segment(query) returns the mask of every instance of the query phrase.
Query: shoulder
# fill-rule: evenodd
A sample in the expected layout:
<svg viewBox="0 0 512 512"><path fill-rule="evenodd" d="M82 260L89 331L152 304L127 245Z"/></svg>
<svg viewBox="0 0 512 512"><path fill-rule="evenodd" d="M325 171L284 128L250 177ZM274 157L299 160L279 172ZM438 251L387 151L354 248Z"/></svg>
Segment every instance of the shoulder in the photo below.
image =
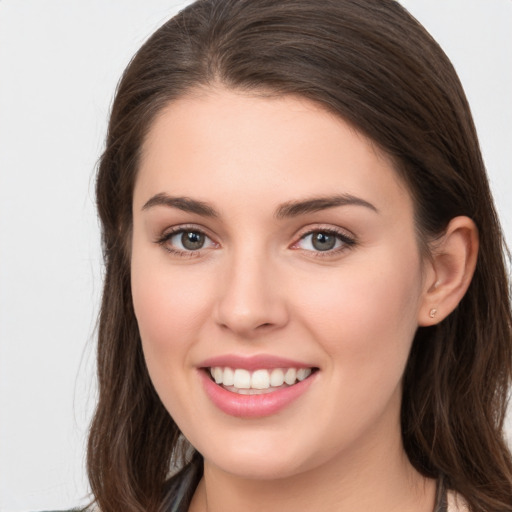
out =
<svg viewBox="0 0 512 512"><path fill-rule="evenodd" d="M463 497L459 494L453 491L448 491L447 496L447 512L470 512L467 504Z"/></svg>

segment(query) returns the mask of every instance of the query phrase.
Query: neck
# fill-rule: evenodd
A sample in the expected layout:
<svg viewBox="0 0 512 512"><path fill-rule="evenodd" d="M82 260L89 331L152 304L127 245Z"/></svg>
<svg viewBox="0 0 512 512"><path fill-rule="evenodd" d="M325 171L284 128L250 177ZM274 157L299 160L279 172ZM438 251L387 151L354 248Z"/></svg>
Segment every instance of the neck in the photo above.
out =
<svg viewBox="0 0 512 512"><path fill-rule="evenodd" d="M436 482L425 478L414 469L406 457L399 434L395 439L369 447L354 449L306 471L278 479L263 480L246 478L224 471L205 460L204 476L199 485L189 512L255 512L263 510L267 512L295 512L299 510L320 510L324 512L356 512L372 510L383 512L409 511L414 512L433 512Z"/></svg>

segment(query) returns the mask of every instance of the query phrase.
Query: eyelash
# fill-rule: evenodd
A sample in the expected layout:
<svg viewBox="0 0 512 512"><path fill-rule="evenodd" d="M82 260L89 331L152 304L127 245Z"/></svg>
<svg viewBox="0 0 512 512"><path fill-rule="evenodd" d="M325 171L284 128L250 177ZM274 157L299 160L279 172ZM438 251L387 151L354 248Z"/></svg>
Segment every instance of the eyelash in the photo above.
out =
<svg viewBox="0 0 512 512"><path fill-rule="evenodd" d="M168 242L176 235L190 232L202 235L209 240L212 240L204 231L196 226L190 225L191 226L183 225L172 229L162 234L163 235L156 240L156 243L164 248L167 252L180 257L200 257L205 249L191 250L183 250L172 247Z"/></svg>
<svg viewBox="0 0 512 512"><path fill-rule="evenodd" d="M300 236L299 240L293 244L292 249L298 250L302 250L311 254L318 258L326 258L335 256L355 246L357 242L355 237L350 235L346 232L332 227L324 228L320 226L306 232ZM341 242L341 246L336 248L323 251L302 249L296 246L308 237L313 235L316 233L334 236L337 240Z"/></svg>
<svg viewBox="0 0 512 512"><path fill-rule="evenodd" d="M349 235L344 231L335 229L331 227L327 228L322 228L321 226L314 229L311 229L301 235L298 241L290 247L295 250L301 250L311 254L315 257L323 258L339 254L355 246L357 242L355 237ZM204 231L196 226L188 226L179 226L165 233L154 242L163 247L168 252L179 257L198 257L202 256L205 249L189 250L185 250L177 249L169 245L169 241L176 235L190 232L202 235L216 245ZM319 233L334 236L342 245L336 248L323 251L303 249L297 246L299 243L315 233Z"/></svg>

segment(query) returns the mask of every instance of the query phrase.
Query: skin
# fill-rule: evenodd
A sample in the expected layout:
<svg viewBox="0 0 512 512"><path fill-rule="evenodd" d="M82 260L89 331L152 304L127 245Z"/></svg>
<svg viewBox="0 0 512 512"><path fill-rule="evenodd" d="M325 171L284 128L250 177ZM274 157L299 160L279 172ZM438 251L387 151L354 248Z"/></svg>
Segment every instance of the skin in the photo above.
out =
<svg viewBox="0 0 512 512"><path fill-rule="evenodd" d="M409 463L402 446L399 419L402 375L417 326L438 322L455 307L470 281L477 248L476 230L468 218L454 219L433 258L423 258L418 247L411 196L397 175L390 160L341 119L306 100L294 97L265 97L218 88L198 91L168 105L155 121L145 141L133 198L132 288L134 305L149 373L160 398L186 437L205 457L205 475L194 496L191 511L311 510L334 511L432 511L436 483L419 475ZM319 369L306 392L278 413L260 418L237 418L220 411L205 394L197 368L206 358L228 354L246 356L264 354L290 358ZM285 203L313 198L347 194L369 203L336 206L292 216L276 217L275 211ZM149 201L158 195L190 198L207 204L219 214L212 217ZM307 233L334 230L353 240L351 245L339 239L333 251L317 251ZM197 252L180 247L181 235L161 241L173 228L206 233L205 245ZM429 317L435 306L436 318Z"/></svg>

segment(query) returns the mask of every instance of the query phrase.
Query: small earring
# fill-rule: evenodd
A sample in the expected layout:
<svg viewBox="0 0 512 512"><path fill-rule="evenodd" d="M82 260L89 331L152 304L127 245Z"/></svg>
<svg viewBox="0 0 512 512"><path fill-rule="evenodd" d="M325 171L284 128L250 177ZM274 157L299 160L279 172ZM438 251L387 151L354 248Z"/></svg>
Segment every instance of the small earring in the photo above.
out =
<svg viewBox="0 0 512 512"><path fill-rule="evenodd" d="M430 311L429 315L431 319L435 318L436 314L437 314L437 310L436 308L432 308Z"/></svg>

